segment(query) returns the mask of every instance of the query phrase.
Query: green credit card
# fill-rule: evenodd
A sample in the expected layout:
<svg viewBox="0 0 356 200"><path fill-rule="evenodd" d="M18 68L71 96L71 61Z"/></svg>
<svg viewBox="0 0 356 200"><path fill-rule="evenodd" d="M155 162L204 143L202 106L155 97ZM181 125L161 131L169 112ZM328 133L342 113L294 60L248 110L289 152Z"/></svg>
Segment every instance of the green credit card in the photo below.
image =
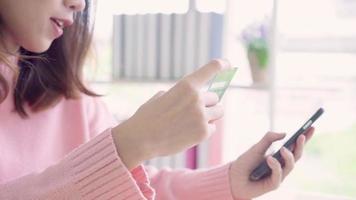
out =
<svg viewBox="0 0 356 200"><path fill-rule="evenodd" d="M237 70L236 66L235 68L228 69L224 70L216 75L212 81L207 91L214 92L218 95L220 101L223 95L230 84Z"/></svg>

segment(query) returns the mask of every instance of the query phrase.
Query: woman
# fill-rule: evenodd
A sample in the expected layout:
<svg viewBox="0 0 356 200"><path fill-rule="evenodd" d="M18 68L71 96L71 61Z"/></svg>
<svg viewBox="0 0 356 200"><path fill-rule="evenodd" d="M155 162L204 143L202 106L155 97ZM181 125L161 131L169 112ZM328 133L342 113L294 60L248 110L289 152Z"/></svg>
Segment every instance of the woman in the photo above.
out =
<svg viewBox="0 0 356 200"><path fill-rule="evenodd" d="M276 159L269 156L267 160L273 175L258 182L250 182L248 178L250 172L264 157L265 152L272 142L283 138L284 134L268 133L253 147L233 162L210 169L202 170L164 170L160 171L140 165L143 161L159 156L173 154L197 144L214 132L215 128L214 121L222 117L223 113L221 106L217 105L218 97L213 93L203 92L199 89L218 72L230 65L221 59L212 61L195 72L185 77L167 92L160 92L139 108L133 116L119 125L115 124L101 100L81 82L81 68L91 40L90 16L91 4L90 0L0 0L0 195L0 199L197 199L251 199L277 188L292 169L295 161L301 157L305 140L310 138L313 132L312 128L305 136L300 136L293 152L285 149L282 153L285 163L283 169Z"/></svg>

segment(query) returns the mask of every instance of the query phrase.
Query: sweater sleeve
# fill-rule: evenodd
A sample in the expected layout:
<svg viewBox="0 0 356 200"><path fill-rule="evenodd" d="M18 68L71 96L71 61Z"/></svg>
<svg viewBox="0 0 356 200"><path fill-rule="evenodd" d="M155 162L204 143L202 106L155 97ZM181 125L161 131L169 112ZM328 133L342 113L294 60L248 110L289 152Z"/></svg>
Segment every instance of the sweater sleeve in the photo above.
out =
<svg viewBox="0 0 356 200"><path fill-rule="evenodd" d="M230 187L230 183L228 175L230 164L224 165L208 169L193 170L185 169L174 170L168 169L158 170L150 166L146 167L147 172L150 178L151 186L155 189L156 193L156 200L164 200L168 199L173 200L188 200L192 199L197 200L213 200L217 199L224 200L233 200L233 198Z"/></svg>
<svg viewBox="0 0 356 200"><path fill-rule="evenodd" d="M189 169L173 170L167 169L158 171L158 170L152 167L144 167L143 165L139 166L131 171L130 174L135 182L140 191L147 199L168 200L188 200L192 199L197 200L202 199L207 200L211 199L232 200L232 195L230 189L229 179L228 174L229 164L226 165L206 170L187 170ZM91 98L89 103L88 112L91 134L96 135L100 130L108 126L110 126L113 120L110 113L100 98Z"/></svg>
<svg viewBox="0 0 356 200"><path fill-rule="evenodd" d="M48 168L40 173L28 175L2 185L0 185L0 199L14 200L33 199L39 200L50 199L84 200L117 199L129 199L127 200L147 199L131 174L124 165L120 159L116 151L110 129L108 129L87 143L82 145L73 151L61 161L57 164Z"/></svg>

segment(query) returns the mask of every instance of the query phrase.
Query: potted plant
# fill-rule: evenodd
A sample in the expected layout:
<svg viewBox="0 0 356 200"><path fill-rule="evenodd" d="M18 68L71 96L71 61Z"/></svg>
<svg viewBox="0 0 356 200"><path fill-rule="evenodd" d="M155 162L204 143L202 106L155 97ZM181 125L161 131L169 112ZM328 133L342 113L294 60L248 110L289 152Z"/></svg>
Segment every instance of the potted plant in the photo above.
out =
<svg viewBox="0 0 356 200"><path fill-rule="evenodd" d="M245 45L251 73L253 82L254 85L263 86L267 86L269 82L268 66L269 60L269 55L270 51L268 43L268 20L264 20L264 21L256 23L251 24L245 28L242 32L242 41Z"/></svg>

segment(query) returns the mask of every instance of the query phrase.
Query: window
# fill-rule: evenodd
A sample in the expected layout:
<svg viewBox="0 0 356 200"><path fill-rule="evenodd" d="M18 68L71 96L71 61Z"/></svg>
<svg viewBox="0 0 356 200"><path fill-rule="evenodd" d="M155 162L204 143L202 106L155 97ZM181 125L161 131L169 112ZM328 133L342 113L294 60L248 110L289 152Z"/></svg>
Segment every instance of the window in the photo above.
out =
<svg viewBox="0 0 356 200"><path fill-rule="evenodd" d="M356 16L351 10L355 11L355 2L346 0L328 0L298 1L278 1L277 25L278 24L276 68L276 83L274 115L275 119L275 130L292 133L320 106L324 107L326 111L316 125L317 131L314 137L306 147L306 151L303 158L283 185L281 189L260 199L289 199L295 193L295 199L334 199L330 195L337 199L343 199L341 196L356 197L356 186L354 182L356 175L354 170L356 150L350 142L355 141L356 123L356 94L355 90L356 70ZM268 130L269 91L260 90L247 87L230 89L226 101L229 110L226 114L226 161L234 158L237 152L242 153ZM251 6L245 1L231 1L229 17L227 57L236 65L241 66L235 85L249 85L251 81L244 47L239 42L235 42L245 25L262 17L257 6ZM252 5L263 5L261 1L253 1ZM244 10L245 14L239 11Z"/></svg>

